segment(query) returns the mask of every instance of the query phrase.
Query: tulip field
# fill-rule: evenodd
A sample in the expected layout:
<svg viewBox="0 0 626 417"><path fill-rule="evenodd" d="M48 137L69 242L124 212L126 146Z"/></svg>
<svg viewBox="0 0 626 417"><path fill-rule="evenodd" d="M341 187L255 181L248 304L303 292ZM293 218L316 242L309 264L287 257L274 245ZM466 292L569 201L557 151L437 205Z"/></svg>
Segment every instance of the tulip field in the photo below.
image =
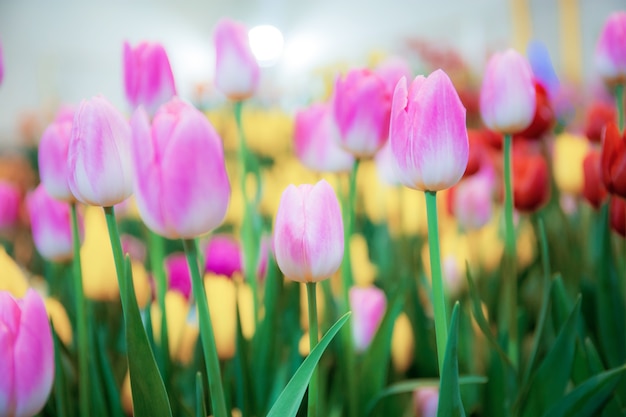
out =
<svg viewBox="0 0 626 417"><path fill-rule="evenodd" d="M525 55L511 48L491 53L476 88L460 88L459 75L435 65L413 69L402 56L386 57L370 67L353 67L336 74L327 94L290 114L261 106L255 99L262 71L251 51L245 25L224 17L214 28L215 66L214 88L226 98L220 107L202 108L179 97L167 53L161 43L120 44L127 109L118 109L102 94L59 109L29 152L0 158L0 417L131 416L240 417L489 416L501 417L626 416L626 142L624 100L626 80L626 11L609 15L596 38L594 68L604 85L592 100L572 100L544 45L534 42ZM0 48L0 98L3 67Z"/></svg>

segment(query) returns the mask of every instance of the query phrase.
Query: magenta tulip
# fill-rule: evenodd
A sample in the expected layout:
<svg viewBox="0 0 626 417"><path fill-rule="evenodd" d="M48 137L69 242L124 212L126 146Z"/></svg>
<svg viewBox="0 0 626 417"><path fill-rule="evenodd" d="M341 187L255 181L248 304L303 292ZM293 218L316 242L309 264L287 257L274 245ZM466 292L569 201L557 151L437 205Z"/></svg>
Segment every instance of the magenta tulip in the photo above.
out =
<svg viewBox="0 0 626 417"><path fill-rule="evenodd" d="M185 254L181 252L177 252L169 255L165 258L165 269L167 276L170 290L173 290L178 292L185 297L186 301L190 299L192 289L191 286L191 277L189 268Z"/></svg>
<svg viewBox="0 0 626 417"><path fill-rule="evenodd" d="M536 102L536 94L532 70L526 59L514 50L510 49L505 52L494 54L488 62L480 92L480 112L485 125L494 131L506 134L518 133L530 125L534 117Z"/></svg>
<svg viewBox="0 0 626 417"><path fill-rule="evenodd" d="M68 151L69 185L71 192L77 200L86 204L107 207L120 203L132 194L132 170L130 154L130 128L123 115L102 96L97 96L89 100L84 100L80 105L74 117L70 142Z"/></svg>
<svg viewBox="0 0 626 417"><path fill-rule="evenodd" d="M388 137L389 129L390 105L390 96L383 80L372 71L364 69L349 71L345 78L337 77L332 103L334 121L338 132L337 138L341 147L350 152L357 157L371 157L383 146Z"/></svg>
<svg viewBox="0 0 626 417"><path fill-rule="evenodd" d="M19 216L19 211L21 199L21 192L15 185L4 180L0 179L0 231L12 228L17 223Z"/></svg>
<svg viewBox="0 0 626 417"><path fill-rule="evenodd" d="M60 110L56 118L46 129L41 138L38 151L38 163L41 181L43 185L51 196L59 200L70 202L75 200L68 183L69 175L69 167L67 162L69 145L71 137L74 113L73 109L69 107L65 107Z"/></svg>
<svg viewBox="0 0 626 417"><path fill-rule="evenodd" d="M289 185L282 194L274 225L274 252L278 266L286 277L293 280L303 282L315 282L328 278L337 271L342 262L344 250L344 233L341 209L333 188L324 179L314 185L304 184L299 186Z"/></svg>
<svg viewBox="0 0 626 417"><path fill-rule="evenodd" d="M595 53L595 60L597 69L601 77L609 84L626 82L626 12L620 11L611 14L605 23L597 43Z"/></svg>
<svg viewBox="0 0 626 417"><path fill-rule="evenodd" d="M353 155L340 147L334 138L335 130L330 106L326 104L316 104L298 112L295 117L294 142L296 155L306 167L315 171L326 172L343 172L350 171L354 163Z"/></svg>
<svg viewBox="0 0 626 417"><path fill-rule="evenodd" d="M33 238L36 247L38 251L44 258L55 261L63 261L73 258L72 232L70 206L68 203L62 202L52 197L41 183L36 189L28 194L26 198L26 203L30 219ZM82 233L82 218L79 216L79 229Z"/></svg>
<svg viewBox="0 0 626 417"><path fill-rule="evenodd" d="M376 287L372 286L370 287L352 287L349 291L349 296L350 308L353 314L352 319L352 327L355 349L362 353L370 344L381 322L386 310L387 300L384 292Z"/></svg>
<svg viewBox="0 0 626 417"><path fill-rule="evenodd" d="M163 46L158 43L142 42L133 49L129 43L125 41L123 50L124 70L124 82L126 97L133 108L143 105L147 112L152 115L158 107L176 95L176 87L167 54Z"/></svg>
<svg viewBox="0 0 626 417"><path fill-rule="evenodd" d="M215 235L210 238L205 250L205 271L210 272L214 274L226 276L232 278L234 274L242 272L242 252L239 243L233 238L227 235Z"/></svg>
<svg viewBox="0 0 626 417"><path fill-rule="evenodd" d="M402 79L396 87L393 98L390 132L391 147L396 163L397 174L401 183L410 188L425 191L438 191L449 188L458 182L465 171L469 156L469 145L466 124L466 111L458 95L446 73L438 69L426 78L418 76L407 91L406 79Z"/></svg>
<svg viewBox="0 0 626 417"><path fill-rule="evenodd" d="M221 139L203 113L177 98L173 99L159 108L155 115L151 126L146 111L140 108L134 115L131 122L133 153L135 171L134 182L137 205L141 216L148 227L157 233L172 239L190 239L206 233L220 225L226 213L230 196L230 185L226 170Z"/></svg>
<svg viewBox="0 0 626 417"><path fill-rule="evenodd" d="M8 292L0 290L0 376L0 417L32 417L42 410L51 391L54 377L54 354L51 330L43 300L33 289L29 289L23 299L16 299Z"/></svg>
<svg viewBox="0 0 626 417"><path fill-rule="evenodd" d="M215 84L218 90L233 100L243 100L253 95L258 86L260 73L259 66L250 48L247 29L243 24L224 18L219 21L214 31L214 39L216 55Z"/></svg>

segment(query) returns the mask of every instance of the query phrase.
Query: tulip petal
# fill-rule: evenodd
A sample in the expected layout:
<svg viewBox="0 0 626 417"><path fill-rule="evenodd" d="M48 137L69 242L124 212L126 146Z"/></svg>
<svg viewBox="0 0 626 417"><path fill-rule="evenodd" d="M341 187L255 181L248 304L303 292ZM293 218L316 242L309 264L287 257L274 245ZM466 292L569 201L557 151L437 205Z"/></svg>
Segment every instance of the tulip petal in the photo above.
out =
<svg viewBox="0 0 626 417"><path fill-rule="evenodd" d="M7 291L0 291L0 375L3 375L0 379L0 416L10 415L15 406L15 339L19 331L21 311L15 299Z"/></svg>
<svg viewBox="0 0 626 417"><path fill-rule="evenodd" d="M302 268L304 267L308 268L307 259L305 251L305 243L303 237L305 233L304 203L303 194L311 185L303 185L298 188L293 185L289 185L282 194L274 226L275 248L276 259L279 266L284 275L289 278L297 281L306 282L308 278L308 271Z"/></svg>

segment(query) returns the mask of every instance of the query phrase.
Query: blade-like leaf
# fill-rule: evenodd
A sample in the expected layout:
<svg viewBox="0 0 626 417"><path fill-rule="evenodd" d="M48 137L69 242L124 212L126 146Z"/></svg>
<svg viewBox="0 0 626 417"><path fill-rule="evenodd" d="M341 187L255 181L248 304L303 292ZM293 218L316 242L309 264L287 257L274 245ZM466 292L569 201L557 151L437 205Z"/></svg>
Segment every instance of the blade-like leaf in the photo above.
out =
<svg viewBox="0 0 626 417"><path fill-rule="evenodd" d="M135 294L129 257L125 261L126 302L127 310L125 320L128 357L134 414L137 417L154 417L158 416L171 417L171 408L165 387L158 370L155 358L150 346L146 332L143 326Z"/></svg>
<svg viewBox="0 0 626 417"><path fill-rule="evenodd" d="M204 395L204 390L203 377L201 373L197 371L196 376L196 417L203 417L207 416L206 403Z"/></svg>
<svg viewBox="0 0 626 417"><path fill-rule="evenodd" d="M272 407L267 417L294 417L298 410L310 379L317 364L326 348L337 333L346 322L352 313L348 312L341 317L328 331L303 362L288 383Z"/></svg>
<svg viewBox="0 0 626 417"><path fill-rule="evenodd" d="M461 399L459 384L458 362L457 353L459 304L457 301L454 307L450 324L450 329L445 354L441 378L439 399L437 417L464 417L465 413Z"/></svg>

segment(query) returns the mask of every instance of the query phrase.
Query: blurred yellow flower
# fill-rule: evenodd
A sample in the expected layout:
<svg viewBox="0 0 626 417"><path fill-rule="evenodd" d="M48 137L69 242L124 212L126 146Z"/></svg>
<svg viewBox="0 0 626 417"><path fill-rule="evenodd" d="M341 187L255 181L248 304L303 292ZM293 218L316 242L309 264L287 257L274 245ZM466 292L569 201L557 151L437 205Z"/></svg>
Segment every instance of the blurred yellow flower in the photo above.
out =
<svg viewBox="0 0 626 417"><path fill-rule="evenodd" d="M131 265L134 288L138 305L141 310L147 307L152 297L152 290L150 285L149 278L144 266L141 262L132 259Z"/></svg>
<svg viewBox="0 0 626 417"><path fill-rule="evenodd" d="M15 298L23 298L25 295L28 288L28 282L24 273L14 260L7 254L4 248L0 245L0 291L9 291Z"/></svg>
<svg viewBox="0 0 626 417"><path fill-rule="evenodd" d="M174 357L183 365L189 365L191 362L195 353L196 346L198 339L199 333L199 329L197 324L185 323L183 331L177 352L174 353Z"/></svg>
<svg viewBox="0 0 626 417"><path fill-rule="evenodd" d="M248 284L242 282L237 284L237 303L240 317L242 334L246 339L250 340L253 336L255 332L254 302L254 295L251 288Z"/></svg>
<svg viewBox="0 0 626 417"><path fill-rule="evenodd" d="M218 357L223 360L234 357L236 349L236 328L237 324L236 317L236 291L234 282L227 277L207 274L204 279L205 288L215 339Z"/></svg>
<svg viewBox="0 0 626 417"><path fill-rule="evenodd" d="M553 174L557 185L559 189L565 192L573 194L580 194L582 191L584 178L583 165L583 161L588 151L589 144L586 138L566 133L558 135L554 143L553 164Z"/></svg>
<svg viewBox="0 0 626 417"><path fill-rule="evenodd" d="M189 306L188 302L180 292L176 291L167 291L165 295L165 306L167 318L167 326L170 357L174 358L179 349L184 329L186 324L189 311ZM152 327L155 341L160 344L161 340L161 310L157 303L152 303L151 308Z"/></svg>
<svg viewBox="0 0 626 417"><path fill-rule="evenodd" d="M308 297L306 287L306 285L300 285L300 321L301 327L305 332L309 330L308 311ZM318 324L324 320L325 308L325 300L323 292L323 288L321 284L316 286L316 301L318 320Z"/></svg>
<svg viewBox="0 0 626 417"><path fill-rule="evenodd" d="M81 259L83 279L83 285L85 296L90 299L100 301L114 301L119 299L119 289L112 250L104 213L101 207L89 206L85 210L84 222L85 232L85 236L83 244L81 248Z"/></svg>
<svg viewBox="0 0 626 417"><path fill-rule="evenodd" d="M56 299L47 297L45 300L45 306L49 317L59 338L64 345L69 346L71 343L73 334L71 325L66 311L62 304Z"/></svg>
<svg viewBox="0 0 626 417"><path fill-rule="evenodd" d="M415 342L413 329L410 321L406 313L402 312L396 319L393 329L391 347L392 364L397 373L402 373L406 372L412 363L414 355Z"/></svg>
<svg viewBox="0 0 626 417"><path fill-rule="evenodd" d="M375 279L377 274L377 268L370 260L367 242L364 236L360 234L353 234L350 240L350 248L352 271L355 284L359 286L365 287L373 285Z"/></svg>

